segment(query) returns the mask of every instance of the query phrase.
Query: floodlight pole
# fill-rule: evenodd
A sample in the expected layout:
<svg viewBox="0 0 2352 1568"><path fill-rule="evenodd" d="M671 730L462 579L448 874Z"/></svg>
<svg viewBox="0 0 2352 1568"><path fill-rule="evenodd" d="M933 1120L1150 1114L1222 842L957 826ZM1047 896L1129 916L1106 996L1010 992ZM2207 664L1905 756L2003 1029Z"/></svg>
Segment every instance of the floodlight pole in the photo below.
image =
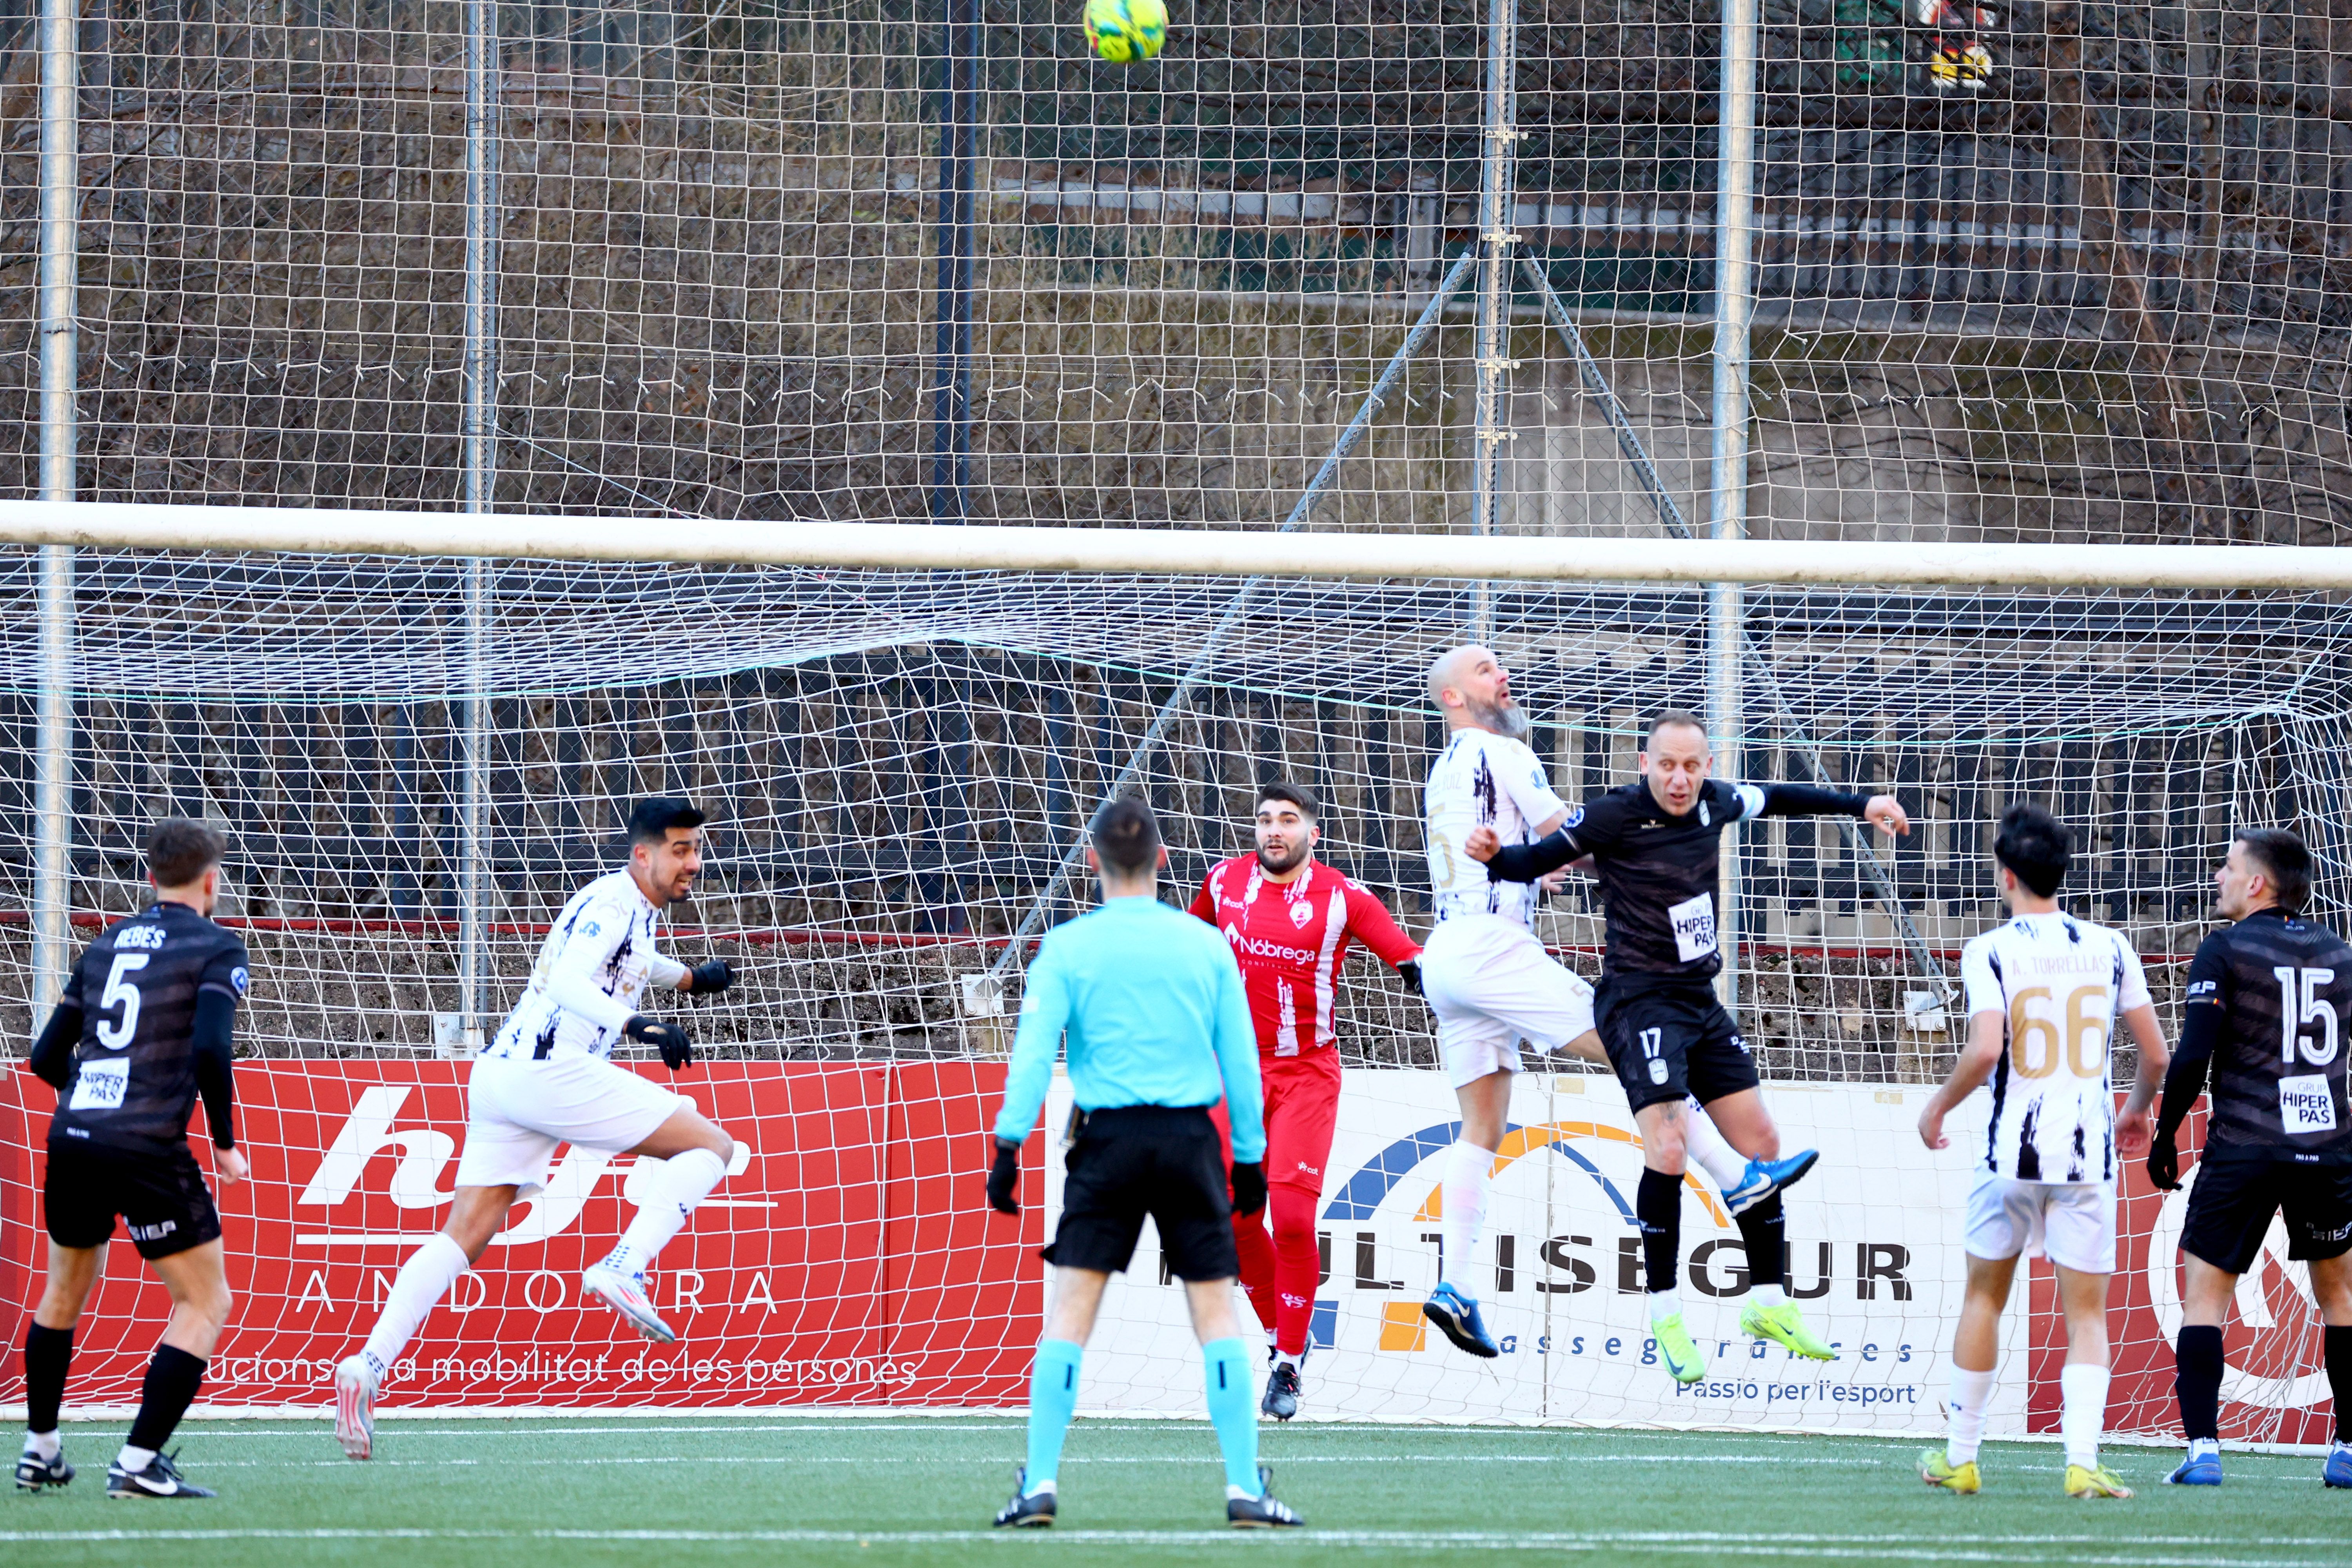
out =
<svg viewBox="0 0 2352 1568"><path fill-rule="evenodd" d="M1725 0L1723 14L1713 372L1710 533L1720 542L1745 538L1748 477L1749 373L1757 74L1760 19L1759 0ZM1739 778L1744 722L1741 685L1742 595L1738 584L1720 582L1708 589L1708 662L1706 716L1716 752L1716 770L1727 778ZM1727 1007L1738 1004L1740 931L1740 828L1732 826L1728 852L1722 857L1717 901L1717 944L1723 959L1717 987Z"/></svg>
<svg viewBox="0 0 2352 1568"><path fill-rule="evenodd" d="M79 0L41 0L38 25L40 107L37 278L39 324L39 489L43 500L71 502L77 499L79 14ZM71 546L48 545L40 550L38 656L35 778L32 1002L37 1029L59 998L70 956L70 812L75 553Z"/></svg>
<svg viewBox="0 0 2352 1568"><path fill-rule="evenodd" d="M1516 0L1489 0L1478 225L1479 277L1475 329L1475 388L1473 462L1473 532L1483 536L1498 531L1501 445L1509 438L1507 409L1510 316L1516 187L1514 144L1519 134L1516 127ZM1475 585L1469 639L1479 644L1492 640L1491 585L1482 581Z"/></svg>
<svg viewBox="0 0 2352 1568"><path fill-rule="evenodd" d="M465 0L466 206L462 444L465 511L488 513L494 503L498 457L499 317L502 125L497 0ZM491 608L487 561L468 561L464 582L465 698L457 895L459 906L458 1019L466 1046L478 1045L483 1031L487 971L486 928L488 848L486 829L489 734L486 644Z"/></svg>

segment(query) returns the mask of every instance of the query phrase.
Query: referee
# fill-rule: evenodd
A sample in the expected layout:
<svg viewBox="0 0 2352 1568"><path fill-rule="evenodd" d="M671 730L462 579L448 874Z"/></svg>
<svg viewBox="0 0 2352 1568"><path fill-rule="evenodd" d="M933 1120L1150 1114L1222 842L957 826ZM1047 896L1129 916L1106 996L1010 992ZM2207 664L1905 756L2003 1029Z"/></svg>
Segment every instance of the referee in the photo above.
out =
<svg viewBox="0 0 2352 1568"><path fill-rule="evenodd" d="M1182 1280L1207 1369L1207 1407L1225 1461L1228 1522L1240 1529L1299 1525L1301 1518L1273 1497L1256 1458L1256 1428L1248 1357L1231 1295L1239 1267L1231 1215L1262 1210L1266 1200L1259 1057L1242 978L1226 941L1213 928L1157 900L1157 872L1168 860L1152 811L1140 799L1106 802L1091 823L1087 863L1101 877L1102 907L1047 933L1028 973L987 1193L994 1209L1016 1215L1021 1146L1036 1123L1064 1038L1075 1101L1060 1227L1043 1257L1055 1267L1054 1297L1033 1368L1027 1458L1016 1491L993 1521L997 1526L1042 1527L1054 1523L1057 1462L1076 1405L1081 1357L1110 1274L1128 1268L1146 1215L1153 1219L1169 1269ZM1230 1186L1211 1107L1227 1104L1234 1160Z"/></svg>
<svg viewBox="0 0 2352 1568"><path fill-rule="evenodd" d="M169 1321L145 1375L139 1412L106 1480L109 1498L205 1499L215 1494L183 1479L163 1447L193 1399L231 1308L219 1217L185 1131L195 1100L202 1096L219 1181L235 1184L250 1173L234 1135L231 1063L234 1013L248 984L248 957L241 942L209 920L218 892L224 842L210 827L184 818L157 825L145 853L155 900L142 913L110 927L80 954L30 1056L30 1070L59 1091L49 1130L42 1205L48 1237L47 1285L24 1343L28 1436L14 1479L26 1492L67 1485L76 1473L61 1454L58 1418L79 1318L100 1278L117 1217L165 1286L172 1303Z"/></svg>
<svg viewBox="0 0 2352 1568"><path fill-rule="evenodd" d="M2242 1276L2259 1266L2272 1217L2284 1210L2290 1259L2308 1261L2312 1294L2323 1321L2323 1360L2334 1396L2335 1440L2322 1470L2328 1488L2352 1488L2352 1115L2347 1115L2347 1063L2352 1042L2352 943L2300 916L2309 893L2311 857L2301 838L2283 829L2241 829L2216 875L2218 913L2235 922L2206 936L2189 969L2179 1045L2169 1068L2147 1168L2155 1186L2169 1192L2180 1187L2178 1131L2210 1079L2211 1109L2180 1239L2186 1273L2175 1382L2189 1453L2168 1479L2177 1485L2220 1485L2219 1404L2224 1368L2222 1325Z"/></svg>

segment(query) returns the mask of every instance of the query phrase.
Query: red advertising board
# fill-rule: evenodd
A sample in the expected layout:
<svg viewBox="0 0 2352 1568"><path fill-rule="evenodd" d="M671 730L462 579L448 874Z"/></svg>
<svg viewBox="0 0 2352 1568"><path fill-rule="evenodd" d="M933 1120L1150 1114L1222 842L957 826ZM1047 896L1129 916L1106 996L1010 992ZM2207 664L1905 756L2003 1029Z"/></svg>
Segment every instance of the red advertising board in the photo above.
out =
<svg viewBox="0 0 2352 1568"><path fill-rule="evenodd" d="M2200 1110L2182 1130L2184 1187L2168 1195L2152 1187L2141 1159L2120 1162L2117 1267L2110 1289L2108 1321L2113 1372L2105 1425L2108 1432L2179 1433L2179 1415L2173 1387L2183 1276L2178 1242L2207 1115ZM2273 1220L2262 1257L2242 1281L2223 1329L2226 1369L2220 1421L2222 1438L2324 1446L2333 1436L2333 1405L2321 1360L2321 1327L2304 1266L2288 1260L2284 1227ZM2030 1294L2033 1320L2028 1430L2057 1433L2061 1408L2060 1373L2066 1359L2066 1337L2051 1264L2035 1261Z"/></svg>
<svg viewBox="0 0 2352 1568"><path fill-rule="evenodd" d="M562 1149L547 1191L513 1213L507 1229L427 1321L386 1389L386 1405L1018 1405L1040 1323L1042 1210L1006 1219L984 1206L985 1128L1002 1095L1003 1064L968 1062L866 1065L713 1062L669 1079L739 1140L736 1167L661 1258L650 1289L681 1342L656 1348L579 1296L578 1278L627 1223L633 1159ZM239 1063L240 1126L255 1179L219 1192L237 1310L206 1378L206 1404L323 1404L334 1362L358 1346L401 1261L444 1220L464 1127L463 1063L327 1060ZM72 1395L77 1403L131 1403L168 1309L163 1290L120 1234L77 1338ZM37 1179L50 1091L20 1070L0 1090L0 1325L13 1346L38 1289ZM0 1398L22 1398L21 1370L12 1363ZM1032 1193L1045 1142L1031 1141Z"/></svg>

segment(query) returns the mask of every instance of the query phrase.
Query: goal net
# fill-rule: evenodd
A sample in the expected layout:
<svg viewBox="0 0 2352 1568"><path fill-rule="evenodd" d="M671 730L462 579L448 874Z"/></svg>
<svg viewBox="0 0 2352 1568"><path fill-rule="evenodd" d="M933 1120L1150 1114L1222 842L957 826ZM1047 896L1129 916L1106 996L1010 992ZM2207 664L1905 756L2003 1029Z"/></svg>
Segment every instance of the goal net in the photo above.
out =
<svg viewBox="0 0 2352 1568"><path fill-rule="evenodd" d="M1214 859L1246 851L1256 786L1285 778L1323 802L1324 858L1370 887L1416 932L1429 924L1418 794L1440 731L1422 692L1429 659L1483 616L1559 790L1572 798L1631 780L1642 715L1700 701L1706 680L1705 596L1663 589L496 563L479 640L464 625L459 563L365 557L84 553L77 567L71 900L78 943L141 900L141 836L171 812L218 822L232 842L225 916L255 956L238 1081L257 1180L223 1195L240 1307L211 1392L224 1405L316 1405L410 1247L442 1221L462 1126L464 778L482 758L486 1022L515 999L549 919L579 883L616 861L625 803L654 790L688 794L711 814L712 856L672 951L730 959L742 983L686 1016L706 1054L677 1080L748 1152L662 1263L654 1291L684 1342L656 1353L581 1306L576 1275L631 1212L630 1163L575 1150L425 1330L387 1396L393 1405L877 1405L951 1408L1023 1401L1059 1152L1032 1140L1031 1206L1017 1222L986 1211L980 1184L1031 936L1088 905L1067 858L1095 802L1125 788L1151 800L1172 848L1166 898L1189 897ZM1639 1149L1614 1081L1567 1062L1521 1083L1487 1242L1500 1361L1474 1366L1420 1331L1417 1304L1435 1278L1435 1162L1454 1117L1423 1006L1377 963L1351 960L1338 988L1344 1108L1318 1221L1327 1264L1314 1318L1317 1408L1371 1419L1643 1420L1913 1431L1934 1425L1958 1298L1963 1152L1927 1152L1912 1127L1965 1027L1954 984L1959 944L1998 918L1986 863L1990 825L2011 801L2045 804L2078 836L2070 907L2131 933L2170 1027L2186 958L2209 921L2209 872L2238 823L2297 825L2320 851L2320 918L2344 915L2345 640L2339 605L2320 597L1764 589L1747 592L1740 775L1894 790L1916 824L1891 850L1858 842L1838 822L1768 822L1738 836L1732 984L1787 1136L1826 1158L1790 1200L1791 1289L1843 1356L1830 1366L1756 1356L1733 1329L1748 1280L1738 1236L1703 1180L1686 1194L1690 1299L1718 1371L1685 1394L1650 1363L1630 1214ZM2274 1234L2230 1327L2229 1433L2308 1441L2326 1397L2308 1279ZM2115 1428L2168 1431L2179 1207L2126 1171ZM1095 1338L1088 1397L1114 1409L1188 1411L1197 1404L1197 1358L1149 1236ZM34 1183L49 1093L19 1070L0 1110L0 1261L16 1312L38 1262ZM78 1389L130 1398L158 1317L154 1288L125 1266L104 1286L77 1355ZM2053 1427L2059 1336L2043 1263L2011 1318L2002 1429ZM6 858L0 977L9 1038L29 1037L28 868L21 842ZM1572 968L1595 973L1601 918L1589 884L1573 881L1544 907L1538 932ZM33 669L35 562L0 557L8 668ZM32 697L11 689L3 787L26 810Z"/></svg>

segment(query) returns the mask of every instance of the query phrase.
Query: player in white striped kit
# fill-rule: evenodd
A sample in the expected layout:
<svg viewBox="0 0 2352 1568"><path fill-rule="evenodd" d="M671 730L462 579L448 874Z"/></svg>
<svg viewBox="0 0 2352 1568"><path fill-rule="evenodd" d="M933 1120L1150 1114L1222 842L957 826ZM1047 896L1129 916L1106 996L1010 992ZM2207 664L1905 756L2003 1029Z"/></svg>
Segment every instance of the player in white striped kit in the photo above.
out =
<svg viewBox="0 0 2352 1568"><path fill-rule="evenodd" d="M591 883L566 903L545 941L522 1000L471 1067L467 1085L469 1120L450 1219L404 1264L365 1347L336 1369L337 1436L349 1458L372 1456L374 1399L383 1381L428 1313L500 1230L512 1205L542 1191L559 1143L660 1161L637 1215L612 1253L583 1272L583 1297L604 1300L648 1338L666 1344L677 1339L645 1293L644 1271L728 1171L734 1142L686 1099L611 1062L609 1054L623 1038L655 1046L673 1073L692 1061L692 1045L682 1026L640 1016L636 1004L648 983L702 997L727 990L734 977L723 959L690 969L657 951L662 910L689 895L701 864L701 813L682 798L656 797L638 802L630 815L630 864Z"/></svg>
<svg viewBox="0 0 2352 1568"><path fill-rule="evenodd" d="M1981 1489L1977 1458L1995 1375L2000 1320L2020 1257L2045 1252L2054 1265L2068 1332L2068 1356L2061 1375L2066 1495L2078 1498L2130 1498L2131 1491L2096 1458L2111 1373L2105 1304L2116 1257L2116 1158L2146 1152L2152 1132L2150 1110L2169 1058L2137 953L2122 933L2066 915L2054 899L2072 858L2068 831L2044 810L2021 804L2005 812L1994 849L1996 880L2013 918L1967 943L1961 963L1970 1019L1969 1045L1920 1117L1920 1135L1931 1150L1949 1146L1942 1123L1952 1110L1991 1079L1989 1131L1975 1153L1963 1235L1967 1261L1966 1296L1954 1342L1948 1446L1923 1455L1919 1473L1931 1485L1969 1494ZM2115 1112L2110 1075L2111 1040L2118 1024L2129 1028L2139 1053L2137 1079L2121 1113Z"/></svg>
<svg viewBox="0 0 2352 1568"><path fill-rule="evenodd" d="M1425 794L1425 843L1437 922L1422 953L1422 987L1437 1021L1440 1058L1457 1093L1463 1116L1460 1135L1445 1157L1443 1191L1442 1277L1423 1312L1459 1349L1491 1359L1499 1349L1484 1326L1472 1281L1493 1163L1507 1124L1512 1077L1523 1070L1518 1041L1606 1065L1609 1060L1594 1024L1591 985L1554 961L1530 929L1539 885L1490 880L1486 866L1465 851L1474 829L1490 827L1507 846L1538 841L1569 820L1570 807L1550 788L1544 765L1524 741L1530 724L1511 696L1508 674L1491 650L1472 644L1443 653L1430 670L1430 697L1450 727L1446 746L1433 765ZM1732 1149L1692 1100L1688 1155L1717 1182L1733 1213L1739 1213L1801 1177L1817 1158L1811 1150L1776 1162L1748 1161Z"/></svg>

